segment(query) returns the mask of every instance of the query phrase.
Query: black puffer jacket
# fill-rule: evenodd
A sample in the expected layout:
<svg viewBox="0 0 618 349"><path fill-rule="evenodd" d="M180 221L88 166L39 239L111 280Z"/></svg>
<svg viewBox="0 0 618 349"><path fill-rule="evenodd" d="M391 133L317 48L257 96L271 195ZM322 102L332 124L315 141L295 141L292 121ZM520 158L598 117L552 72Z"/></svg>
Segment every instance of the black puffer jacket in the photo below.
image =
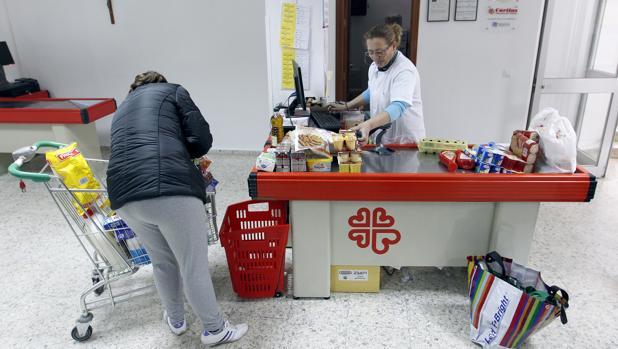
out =
<svg viewBox="0 0 618 349"><path fill-rule="evenodd" d="M212 144L212 138L208 124L187 92L181 85L165 83L152 83L138 87L127 96L114 115L111 131L111 156L107 173L107 187L112 208L118 209L128 202L163 196L181 195L186 196L194 196L206 201L204 181L191 160L207 153Z"/></svg>

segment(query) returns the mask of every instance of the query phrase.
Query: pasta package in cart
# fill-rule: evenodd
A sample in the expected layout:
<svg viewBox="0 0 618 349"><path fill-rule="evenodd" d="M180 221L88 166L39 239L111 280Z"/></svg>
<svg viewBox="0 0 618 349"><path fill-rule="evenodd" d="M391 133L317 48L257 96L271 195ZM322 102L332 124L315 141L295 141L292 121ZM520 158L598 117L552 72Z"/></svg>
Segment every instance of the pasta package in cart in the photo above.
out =
<svg viewBox="0 0 618 349"><path fill-rule="evenodd" d="M77 147L75 142L65 147L55 151L47 152L45 155L47 161L53 170L58 174L69 189L100 189L101 185L95 178L86 160ZM99 195L98 193L78 192L74 194L81 205L88 205L97 199Z"/></svg>

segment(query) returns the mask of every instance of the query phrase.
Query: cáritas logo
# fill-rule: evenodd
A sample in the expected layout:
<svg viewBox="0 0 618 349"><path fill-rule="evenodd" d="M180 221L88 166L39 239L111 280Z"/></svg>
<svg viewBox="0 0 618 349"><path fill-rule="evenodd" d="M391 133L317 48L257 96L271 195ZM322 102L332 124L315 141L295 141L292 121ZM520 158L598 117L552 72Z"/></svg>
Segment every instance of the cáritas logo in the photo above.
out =
<svg viewBox="0 0 618 349"><path fill-rule="evenodd" d="M348 233L348 238L356 243L359 248L367 248L371 243L371 248L373 252L380 255L387 253L391 246L396 244L401 240L401 235L399 231L393 228L395 221L393 217L387 214L385 208L375 208L372 212L367 208L359 208L356 215L349 217L348 222L352 229Z"/></svg>
<svg viewBox="0 0 618 349"><path fill-rule="evenodd" d="M61 161L63 161L69 158L76 156L80 154L79 150L76 148L75 148L70 151L63 153L57 154L56 157Z"/></svg>

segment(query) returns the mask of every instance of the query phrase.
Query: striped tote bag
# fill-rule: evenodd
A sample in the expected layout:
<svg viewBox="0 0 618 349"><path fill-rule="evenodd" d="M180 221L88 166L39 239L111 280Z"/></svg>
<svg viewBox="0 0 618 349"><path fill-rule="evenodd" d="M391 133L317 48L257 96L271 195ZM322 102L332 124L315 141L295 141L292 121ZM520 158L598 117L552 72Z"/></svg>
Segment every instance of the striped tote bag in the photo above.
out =
<svg viewBox="0 0 618 349"><path fill-rule="evenodd" d="M568 293L556 286L549 286L543 281L539 272L513 262L511 259L501 257L498 253L492 252L485 256L468 256L468 289L470 301L470 339L484 348L519 348L527 338L547 325L559 316L564 325L567 321L565 310L568 306Z"/></svg>

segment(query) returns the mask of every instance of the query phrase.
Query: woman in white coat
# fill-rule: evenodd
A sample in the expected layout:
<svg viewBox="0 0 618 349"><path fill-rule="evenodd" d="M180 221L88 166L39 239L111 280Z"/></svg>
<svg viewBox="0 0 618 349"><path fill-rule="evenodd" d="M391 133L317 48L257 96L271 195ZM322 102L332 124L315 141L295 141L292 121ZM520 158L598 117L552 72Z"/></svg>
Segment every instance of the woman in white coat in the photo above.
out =
<svg viewBox="0 0 618 349"><path fill-rule="evenodd" d="M402 144L417 143L426 136L422 108L419 74L414 64L397 49L401 41L402 27L397 24L385 24L371 28L364 36L367 48L367 54L373 61L368 71L368 89L351 101L337 104L331 104L328 108L332 111L344 111L370 105L370 112L371 118L352 129L362 132L361 143L366 143L370 131L381 126L391 123L391 127L386 131L382 139L382 144Z"/></svg>

